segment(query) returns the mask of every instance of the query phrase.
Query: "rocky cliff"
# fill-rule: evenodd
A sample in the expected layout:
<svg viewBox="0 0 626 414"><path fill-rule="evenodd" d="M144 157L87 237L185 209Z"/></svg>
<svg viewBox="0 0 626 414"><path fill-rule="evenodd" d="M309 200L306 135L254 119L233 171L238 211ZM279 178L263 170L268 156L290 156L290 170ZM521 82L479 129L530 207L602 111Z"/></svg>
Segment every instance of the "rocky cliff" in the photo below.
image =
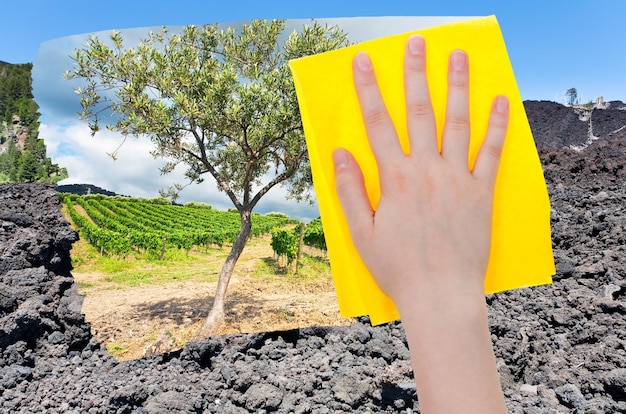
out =
<svg viewBox="0 0 626 414"><path fill-rule="evenodd" d="M524 104L528 118L538 149L559 149L568 148L580 150L585 148L594 141L601 139L612 141L626 138L626 104L620 101L613 101L605 104L571 107L548 101L525 101Z"/></svg>

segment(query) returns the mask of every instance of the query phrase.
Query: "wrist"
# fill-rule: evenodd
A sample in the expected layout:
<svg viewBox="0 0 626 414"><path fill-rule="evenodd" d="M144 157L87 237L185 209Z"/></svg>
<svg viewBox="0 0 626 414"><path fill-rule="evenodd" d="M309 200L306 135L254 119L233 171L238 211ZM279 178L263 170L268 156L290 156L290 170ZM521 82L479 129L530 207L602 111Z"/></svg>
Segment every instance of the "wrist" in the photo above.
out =
<svg viewBox="0 0 626 414"><path fill-rule="evenodd" d="M408 341L420 403L424 411L435 412L506 412L495 361L487 319L487 307L483 289L474 288L469 290L451 289L442 291L421 289L410 295L398 295L396 303ZM450 395L457 396L451 400ZM484 404L492 411L486 410Z"/></svg>
<svg viewBox="0 0 626 414"><path fill-rule="evenodd" d="M467 327L471 326L474 329L483 327L487 329L487 308L484 296L471 298L460 296L443 298L442 300L429 300L417 299L410 303L404 302L397 306L403 324L422 329L429 329L434 328L441 330L447 327L452 331L458 328Z"/></svg>
<svg viewBox="0 0 626 414"><path fill-rule="evenodd" d="M484 290L483 278L474 278L464 275L458 277L434 278L434 283L428 282L406 287L402 290L393 294L392 298L402 318L423 314L430 315L442 315L439 317L477 317L486 318L486 304Z"/></svg>

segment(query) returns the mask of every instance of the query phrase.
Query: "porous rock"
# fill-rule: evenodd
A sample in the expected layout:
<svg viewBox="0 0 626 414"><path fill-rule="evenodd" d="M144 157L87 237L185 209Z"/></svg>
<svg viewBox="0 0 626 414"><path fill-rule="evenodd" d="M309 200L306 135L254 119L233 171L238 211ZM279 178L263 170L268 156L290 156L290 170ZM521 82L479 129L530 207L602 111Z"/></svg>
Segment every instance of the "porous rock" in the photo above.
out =
<svg viewBox="0 0 626 414"><path fill-rule="evenodd" d="M365 318L348 327L312 327L280 332L224 336L191 343L181 350L126 362L116 362L93 337L80 312L81 301L71 274L70 248L77 236L63 219L54 185L33 184L27 185L0 185L0 412L23 413L137 413L185 412L226 413L267 412L286 413L419 412L407 346L401 322L372 327ZM546 145L538 145L551 200L553 242L557 271L554 284L499 293L487 296L490 330L507 405L511 413L614 413L626 412L626 303L626 231L626 187L623 173L626 162L626 145L618 130L624 111L607 114L592 114L595 120L608 119L612 125L603 129L594 121L594 126L607 134L581 151L553 147L566 140L581 120L557 109L565 120L557 125L561 134ZM547 121L539 126L542 134L549 132Z"/></svg>

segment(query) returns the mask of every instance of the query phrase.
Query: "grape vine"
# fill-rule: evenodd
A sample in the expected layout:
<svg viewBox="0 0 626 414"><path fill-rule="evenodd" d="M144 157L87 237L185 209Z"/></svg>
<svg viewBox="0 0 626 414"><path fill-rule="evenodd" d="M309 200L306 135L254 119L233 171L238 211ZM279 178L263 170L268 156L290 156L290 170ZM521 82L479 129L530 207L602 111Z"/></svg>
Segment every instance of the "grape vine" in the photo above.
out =
<svg viewBox="0 0 626 414"><path fill-rule="evenodd" d="M300 225L292 229L276 228L271 231L272 237L271 246L276 256L286 258L287 264L291 264L296 257L297 253L300 233ZM317 217L305 226L303 242L305 245L319 249L323 251L327 250L321 219Z"/></svg>
<svg viewBox="0 0 626 414"><path fill-rule="evenodd" d="M185 207L155 202L151 200L122 197L110 197L99 195L79 196L72 194L62 194L61 198L72 220L79 229L83 237L99 249L102 254L115 255L126 255L133 250L158 252L164 250L166 246L189 250L195 246L208 248L213 245L221 247L227 243L232 243L239 232L240 222L238 213L220 211L208 208ZM273 228L284 226L296 221L285 216L265 216L258 214L252 214L252 236L258 236L269 233ZM74 206L79 206L85 211L86 216L78 212Z"/></svg>

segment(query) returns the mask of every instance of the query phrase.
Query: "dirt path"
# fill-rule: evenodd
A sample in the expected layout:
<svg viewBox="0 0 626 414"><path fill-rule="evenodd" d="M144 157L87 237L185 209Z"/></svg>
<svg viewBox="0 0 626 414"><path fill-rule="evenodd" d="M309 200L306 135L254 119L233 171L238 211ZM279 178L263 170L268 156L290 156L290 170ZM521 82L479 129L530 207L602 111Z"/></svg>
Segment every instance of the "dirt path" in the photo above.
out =
<svg viewBox="0 0 626 414"><path fill-rule="evenodd" d="M83 311L95 337L107 346L111 354L122 360L138 358L146 355L168 351L181 347L189 340L200 326L212 303L216 282L186 281L133 287L121 286L105 282L106 275L100 274L73 272L75 278L84 288L79 289L84 296ZM272 253L267 242L244 251L230 283L226 307L226 321L217 335L291 329L308 326L349 325L353 320L340 317L333 284L331 279L295 282L289 280L260 278L253 275L253 271L259 262Z"/></svg>

